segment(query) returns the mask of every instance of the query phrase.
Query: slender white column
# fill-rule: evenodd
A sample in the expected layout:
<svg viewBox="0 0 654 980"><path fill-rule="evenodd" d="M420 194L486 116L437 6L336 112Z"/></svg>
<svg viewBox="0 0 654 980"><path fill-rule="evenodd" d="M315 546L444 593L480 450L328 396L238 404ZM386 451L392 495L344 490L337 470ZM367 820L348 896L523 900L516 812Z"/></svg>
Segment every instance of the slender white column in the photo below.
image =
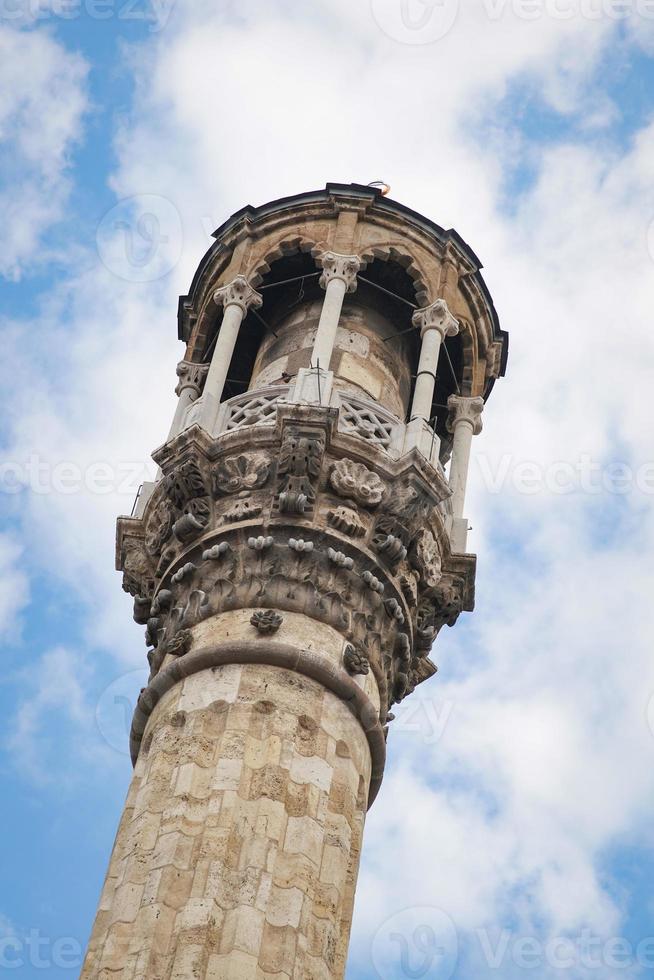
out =
<svg viewBox="0 0 654 980"><path fill-rule="evenodd" d="M484 407L484 400L480 397L468 397L453 395L448 398L448 407L450 414L447 424L448 430L453 433L453 446L449 477L450 488L453 492L452 501L454 520L460 519L463 514L471 448L472 437L480 432L482 428L481 414Z"/></svg>
<svg viewBox="0 0 654 980"><path fill-rule="evenodd" d="M207 431L212 432L223 393L229 368L236 344L241 324L250 307L259 308L264 300L250 285L244 276L239 275L231 283L216 290L213 297L215 302L224 307L224 313L204 388L201 424Z"/></svg>
<svg viewBox="0 0 654 980"><path fill-rule="evenodd" d="M325 252L319 258L323 271L319 281L321 286L325 289L325 296L311 357L311 363L314 368L319 364L322 370L328 371L343 303L346 292L355 292L357 285L356 276L361 264L359 257L352 255L342 255L332 252Z"/></svg>
<svg viewBox="0 0 654 980"><path fill-rule="evenodd" d="M209 368L209 364L200 364L182 360L177 366L176 373L179 379L175 391L178 396L178 401L173 421L168 436L168 441L180 432L184 415L189 406L201 395L206 376Z"/></svg>
<svg viewBox="0 0 654 980"><path fill-rule="evenodd" d="M415 326L420 328L422 341L415 387L411 410L410 420L420 418L426 422L430 420L440 349L444 337L457 334L459 330L459 323L452 315L443 299L438 299L428 307L416 310L411 320Z"/></svg>

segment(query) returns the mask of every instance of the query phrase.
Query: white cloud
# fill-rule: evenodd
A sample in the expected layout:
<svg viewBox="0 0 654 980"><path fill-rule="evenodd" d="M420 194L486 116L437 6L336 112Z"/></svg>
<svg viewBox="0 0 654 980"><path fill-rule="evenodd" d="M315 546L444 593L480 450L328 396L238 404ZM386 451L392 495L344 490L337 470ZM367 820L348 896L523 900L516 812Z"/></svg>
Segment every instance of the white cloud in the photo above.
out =
<svg viewBox="0 0 654 980"><path fill-rule="evenodd" d="M185 233L181 260L168 277L145 284L129 283L90 261L53 297L39 321L13 324L4 369L16 388L9 421L13 458L36 452L50 461L143 460L162 438L173 410L176 293L185 291L208 238L206 229L239 207L339 180L389 180L396 198L460 232L488 264L487 279L512 343L508 377L496 385L476 448L494 466L508 453L511 466L530 459L545 467L586 454L597 463L620 458L636 467L650 459L649 384L643 365L651 362L652 257L647 248L648 223L654 215L654 127L644 127L627 151L601 131L619 111L601 86L603 60L619 35L614 21L544 18L532 25L508 12L493 22L480 4L463 4L452 31L434 45L401 45L381 31L365 5L338 1L288 10L283 3L250 3L220 12L213 3L177 4L168 28L130 56L140 82L134 111L118 136L119 166L111 179L116 195L162 194L181 214ZM443 670L423 693L454 706L437 746L413 734L390 733L391 767L369 821L355 925L354 962L368 963L370 937L389 914L411 903L440 904L464 932L500 922L509 909L523 932L548 935L589 925L603 936L620 927L621 910L601 875L603 853L614 841L645 834L643 814L653 781L648 768L635 764L654 750L645 716L654 678L650 660L653 524L647 495L520 493L510 480L493 495L474 465L467 508L474 526L470 544L479 552L478 609L468 628L444 632L434 653ZM83 596L94 611L92 641L127 660L142 656L141 633L133 626L112 565L114 515L129 508L126 498L56 493L25 499L31 553L42 568L52 568ZM566 117L572 134L564 142L523 135L512 114L511 94L515 85ZM505 208L505 176L517 163L531 163L536 183ZM48 707L65 699L40 689L19 716L28 741L38 731L34 704ZM60 653L76 711L85 710L72 662ZM46 353L45 364L21 352L27 330Z"/></svg>
<svg viewBox="0 0 654 980"><path fill-rule="evenodd" d="M16 928L11 920L7 916L0 912L0 938L15 937L18 935Z"/></svg>
<svg viewBox="0 0 654 980"><path fill-rule="evenodd" d="M62 783L73 776L68 765L62 767L62 753L67 731L72 727L74 734L79 734L79 730L90 725L92 717L86 698L84 683L89 671L80 656L62 646L44 653L24 674L24 695L19 702L6 744L13 765L23 777L37 784L44 784L56 780ZM51 737L56 732L56 741Z"/></svg>
<svg viewBox="0 0 654 980"><path fill-rule="evenodd" d="M0 637L6 640L15 637L18 626L18 616L29 602L29 581L24 569L26 562L23 550L15 538L9 534L1 534L0 539L0 578L2 585L0 592Z"/></svg>
<svg viewBox="0 0 654 980"><path fill-rule="evenodd" d="M69 52L43 30L18 30L5 23L0 25L0 153L4 174L4 186L0 192L0 207L3 217L0 239L0 274L18 280L24 268L42 262L43 257L39 252L44 233L62 217L70 185L68 174L71 149L80 136L82 119L87 103L85 84L87 67L81 56Z"/></svg>

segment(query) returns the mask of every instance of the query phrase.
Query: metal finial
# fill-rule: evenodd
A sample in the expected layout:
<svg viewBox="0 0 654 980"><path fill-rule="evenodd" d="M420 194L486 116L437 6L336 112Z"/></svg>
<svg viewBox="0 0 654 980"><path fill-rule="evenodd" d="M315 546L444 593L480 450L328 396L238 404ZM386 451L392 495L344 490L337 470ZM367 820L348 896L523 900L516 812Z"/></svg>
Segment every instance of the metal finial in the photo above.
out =
<svg viewBox="0 0 654 980"><path fill-rule="evenodd" d="M371 182L366 186L377 188L381 189L382 196L387 196L391 190L390 185L383 181L379 180Z"/></svg>

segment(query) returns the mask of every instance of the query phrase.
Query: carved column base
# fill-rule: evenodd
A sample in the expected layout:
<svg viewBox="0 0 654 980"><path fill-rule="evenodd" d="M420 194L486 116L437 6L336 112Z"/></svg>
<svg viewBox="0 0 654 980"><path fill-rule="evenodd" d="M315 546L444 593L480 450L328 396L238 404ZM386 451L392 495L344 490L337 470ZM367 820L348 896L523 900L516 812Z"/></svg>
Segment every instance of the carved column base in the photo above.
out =
<svg viewBox="0 0 654 980"><path fill-rule="evenodd" d="M327 406L330 402L332 392L334 373L321 368L319 377L317 368L299 368L292 401L298 403Z"/></svg>
<svg viewBox="0 0 654 980"><path fill-rule="evenodd" d="M404 454L415 448L434 466L438 467L440 448L440 439L432 428L421 418L414 418L407 424L406 429L404 447Z"/></svg>
<svg viewBox="0 0 654 980"><path fill-rule="evenodd" d="M453 518L450 536L452 551L457 554L462 554L466 553L467 546L468 518Z"/></svg>

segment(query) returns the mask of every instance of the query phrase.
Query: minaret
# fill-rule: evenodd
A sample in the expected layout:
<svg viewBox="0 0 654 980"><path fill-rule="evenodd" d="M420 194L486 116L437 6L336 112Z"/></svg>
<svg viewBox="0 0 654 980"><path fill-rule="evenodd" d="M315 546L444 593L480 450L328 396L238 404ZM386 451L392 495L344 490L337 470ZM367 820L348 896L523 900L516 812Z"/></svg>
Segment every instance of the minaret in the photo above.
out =
<svg viewBox="0 0 654 980"><path fill-rule="evenodd" d="M496 378L504 373L508 345L473 252L458 236L367 186L331 184L324 189L241 210L220 227L179 307L179 335L187 350L177 370L179 403L166 443L153 454L160 471L157 481L144 487L134 516L118 520L117 561L138 622L146 626L150 678L138 701L130 737L134 772L81 976L85 978L205 978L213 980L306 978L336 980L344 974L365 817L381 786L392 707L437 671L429 655L439 630L473 608L475 556L466 552L465 488L472 436L480 430L482 409Z"/></svg>

